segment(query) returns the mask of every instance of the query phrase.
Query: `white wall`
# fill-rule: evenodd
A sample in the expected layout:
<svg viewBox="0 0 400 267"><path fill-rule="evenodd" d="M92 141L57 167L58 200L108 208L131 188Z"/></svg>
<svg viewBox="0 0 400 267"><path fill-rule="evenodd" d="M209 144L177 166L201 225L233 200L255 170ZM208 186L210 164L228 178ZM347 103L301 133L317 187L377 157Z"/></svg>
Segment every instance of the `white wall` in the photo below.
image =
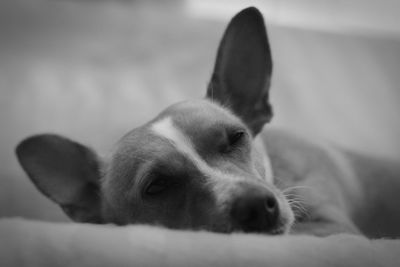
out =
<svg viewBox="0 0 400 267"><path fill-rule="evenodd" d="M261 9L265 15L268 23L283 26L339 32L372 34L381 35L400 36L400 1L396 0L220 0L216 1L210 0L186 0L187 7L193 15L217 19L226 20L239 10L245 7L253 5Z"/></svg>

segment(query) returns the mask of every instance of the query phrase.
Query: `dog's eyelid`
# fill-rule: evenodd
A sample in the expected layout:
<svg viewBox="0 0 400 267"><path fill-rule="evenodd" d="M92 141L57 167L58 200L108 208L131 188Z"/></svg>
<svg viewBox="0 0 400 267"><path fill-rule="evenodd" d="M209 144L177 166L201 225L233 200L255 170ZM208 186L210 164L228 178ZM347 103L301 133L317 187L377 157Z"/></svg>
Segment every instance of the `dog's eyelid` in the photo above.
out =
<svg viewBox="0 0 400 267"><path fill-rule="evenodd" d="M144 184L143 189L143 194L152 197L150 196L155 196L159 195L163 193L171 188L176 188L180 185L182 184L182 183L178 176L164 175L154 172L147 177L148 181Z"/></svg>
<svg viewBox="0 0 400 267"><path fill-rule="evenodd" d="M154 168L153 170L149 171L149 172L144 179L147 181L146 184L147 186L151 183L157 182L162 183L161 181L164 181L169 184L176 183L179 177L179 173L173 173L166 168Z"/></svg>
<svg viewBox="0 0 400 267"><path fill-rule="evenodd" d="M247 141L246 141L250 135L250 134L245 128L236 126L228 129L226 129L226 138L223 145L221 145L220 152L223 154L229 154L232 152L240 150L240 148L246 145Z"/></svg>
<svg viewBox="0 0 400 267"><path fill-rule="evenodd" d="M170 184L165 178L156 178L158 179L154 179L150 182L146 186L144 191L146 195L154 196L161 193L167 189Z"/></svg>
<svg viewBox="0 0 400 267"><path fill-rule="evenodd" d="M245 139L244 138L248 136L248 131L247 133L246 129L241 128L238 128L230 130L227 134L228 142L228 144L231 146L233 146L237 144L241 141Z"/></svg>

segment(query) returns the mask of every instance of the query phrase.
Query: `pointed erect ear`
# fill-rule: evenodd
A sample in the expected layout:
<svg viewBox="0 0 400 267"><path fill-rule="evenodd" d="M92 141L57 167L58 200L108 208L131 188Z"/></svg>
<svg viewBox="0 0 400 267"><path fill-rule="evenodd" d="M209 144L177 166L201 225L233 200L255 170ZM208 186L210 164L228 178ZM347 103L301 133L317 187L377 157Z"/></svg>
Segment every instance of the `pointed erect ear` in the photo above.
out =
<svg viewBox="0 0 400 267"><path fill-rule="evenodd" d="M101 223L100 183L100 167L99 162L96 156L89 148L60 136L47 134L49 135L39 135L31 137L23 141L17 146L16 151L17 156L20 163L32 181L42 193L61 206L65 213L75 221L97 223Z"/></svg>
<svg viewBox="0 0 400 267"><path fill-rule="evenodd" d="M270 49L265 26L262 15L256 8L250 7L237 14L230 22L225 32L219 47L213 74L207 90L207 97L210 99L228 107L247 124L254 136L261 131L264 124L270 121L272 114L272 109L269 103L269 88L272 69L272 63Z"/></svg>

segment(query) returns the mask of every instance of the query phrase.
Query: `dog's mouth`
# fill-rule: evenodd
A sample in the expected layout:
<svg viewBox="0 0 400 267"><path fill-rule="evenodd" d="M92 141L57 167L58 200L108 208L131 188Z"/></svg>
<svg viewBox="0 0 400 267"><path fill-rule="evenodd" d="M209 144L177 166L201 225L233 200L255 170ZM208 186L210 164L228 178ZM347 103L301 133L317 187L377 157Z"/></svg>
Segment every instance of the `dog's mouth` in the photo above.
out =
<svg viewBox="0 0 400 267"><path fill-rule="evenodd" d="M214 232L229 234L232 233L252 233L256 234L275 235L284 235L290 232L292 223L288 220L282 219L276 226L272 227L265 226L261 225L257 227L250 227L235 225L231 222L226 224L215 224L210 227L204 227L201 229Z"/></svg>
<svg viewBox="0 0 400 267"><path fill-rule="evenodd" d="M280 227L272 229L267 231L258 229L259 230L251 229L246 229L230 227L223 227L225 228L212 229L211 231L215 232L228 234L233 233L251 233L256 234L275 235L284 235L288 233L289 232L289 228L287 227Z"/></svg>
<svg viewBox="0 0 400 267"><path fill-rule="evenodd" d="M277 226L273 227L274 228L268 227L263 227L263 226L256 228L247 228L240 230L240 232L251 233L263 234L272 235L282 235L288 233L290 229L290 226L282 223Z"/></svg>
<svg viewBox="0 0 400 267"><path fill-rule="evenodd" d="M282 225L270 231L268 234L275 235L282 235L287 234L290 230L290 226L289 226Z"/></svg>

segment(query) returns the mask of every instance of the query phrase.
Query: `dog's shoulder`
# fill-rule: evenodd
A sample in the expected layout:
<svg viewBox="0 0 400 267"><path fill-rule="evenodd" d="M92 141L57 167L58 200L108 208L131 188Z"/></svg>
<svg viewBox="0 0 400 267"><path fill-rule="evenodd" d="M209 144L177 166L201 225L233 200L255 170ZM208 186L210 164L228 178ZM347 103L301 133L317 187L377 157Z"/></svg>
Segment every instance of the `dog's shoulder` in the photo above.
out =
<svg viewBox="0 0 400 267"><path fill-rule="evenodd" d="M342 151L324 140L320 138L313 137L309 137L295 131L283 128L272 127L264 130L260 135L260 137L265 147L270 159L276 170L284 169L288 168L299 176L298 179L303 179L309 173L319 169L323 170L340 169L349 173L346 175L351 175L351 169L347 161L343 156Z"/></svg>
<svg viewBox="0 0 400 267"><path fill-rule="evenodd" d="M341 206L348 206L344 203L357 203L361 201L361 186L351 163L344 152L339 148L321 138L311 138L287 129L275 128L271 127L263 131L260 137L263 142L270 160L273 172L275 177L284 182L287 186L298 185L303 185L311 187L314 192L318 192L318 201L325 201L328 203L336 203Z"/></svg>

